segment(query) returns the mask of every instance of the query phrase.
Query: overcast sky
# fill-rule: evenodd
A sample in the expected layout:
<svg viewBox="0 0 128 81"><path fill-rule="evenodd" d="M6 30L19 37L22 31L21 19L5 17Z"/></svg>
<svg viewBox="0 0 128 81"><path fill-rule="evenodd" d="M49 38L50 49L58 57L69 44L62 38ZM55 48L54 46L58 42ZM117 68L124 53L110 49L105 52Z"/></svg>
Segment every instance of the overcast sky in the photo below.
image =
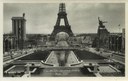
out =
<svg viewBox="0 0 128 81"><path fill-rule="evenodd" d="M103 21L107 21L108 23L105 24L106 28L111 32L117 32L121 31L121 29L125 27L125 4L121 3L66 3L66 10L69 23L74 34L75 33L95 33L97 32L98 24L98 15ZM4 6L4 33L8 33L12 31L12 25L11 18L13 17L22 16L22 13L25 13L26 23L26 32L29 33L44 33L42 34L50 33L48 34L52 33L53 29L57 19L57 15L59 8L59 3L21 3L20 4L14 3L5 3ZM120 23L120 27L118 26Z"/></svg>

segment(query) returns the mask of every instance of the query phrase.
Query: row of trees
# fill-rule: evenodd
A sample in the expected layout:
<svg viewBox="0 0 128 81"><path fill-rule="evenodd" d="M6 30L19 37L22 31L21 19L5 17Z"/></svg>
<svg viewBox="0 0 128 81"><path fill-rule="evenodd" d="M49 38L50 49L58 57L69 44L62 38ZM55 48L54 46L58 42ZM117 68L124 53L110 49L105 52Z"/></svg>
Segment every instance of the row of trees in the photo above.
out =
<svg viewBox="0 0 128 81"><path fill-rule="evenodd" d="M43 36L39 34L29 34L31 35L27 35L27 40L25 41L26 45L31 47L32 46L36 46L45 44L46 40L46 36Z"/></svg>

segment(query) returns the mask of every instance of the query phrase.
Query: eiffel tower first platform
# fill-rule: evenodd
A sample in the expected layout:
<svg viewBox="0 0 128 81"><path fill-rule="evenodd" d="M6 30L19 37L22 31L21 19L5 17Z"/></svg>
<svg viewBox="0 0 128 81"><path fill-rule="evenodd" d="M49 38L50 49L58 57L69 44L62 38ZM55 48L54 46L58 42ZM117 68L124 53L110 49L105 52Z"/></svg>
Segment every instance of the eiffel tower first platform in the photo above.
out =
<svg viewBox="0 0 128 81"><path fill-rule="evenodd" d="M60 32L64 32L68 33L69 36L73 36L73 31L72 33L71 27L68 22L66 10L65 5L64 3L60 3L59 6L59 11L57 21L54 27L54 29L52 33L50 38L51 40L55 40L55 38L56 34ZM64 24L66 25L60 25L62 19L64 20Z"/></svg>

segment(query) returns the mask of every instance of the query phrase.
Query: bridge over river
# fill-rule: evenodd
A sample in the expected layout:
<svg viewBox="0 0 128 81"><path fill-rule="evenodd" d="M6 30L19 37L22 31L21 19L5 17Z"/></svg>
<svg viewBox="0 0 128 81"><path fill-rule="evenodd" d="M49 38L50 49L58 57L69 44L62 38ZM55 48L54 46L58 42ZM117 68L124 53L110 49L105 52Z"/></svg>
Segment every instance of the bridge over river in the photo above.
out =
<svg viewBox="0 0 128 81"><path fill-rule="evenodd" d="M78 47L66 47L62 46L64 47L55 46L53 47L41 47L37 48L37 50L41 50L45 51L43 50L52 51L65 51L78 50L88 50L88 48Z"/></svg>

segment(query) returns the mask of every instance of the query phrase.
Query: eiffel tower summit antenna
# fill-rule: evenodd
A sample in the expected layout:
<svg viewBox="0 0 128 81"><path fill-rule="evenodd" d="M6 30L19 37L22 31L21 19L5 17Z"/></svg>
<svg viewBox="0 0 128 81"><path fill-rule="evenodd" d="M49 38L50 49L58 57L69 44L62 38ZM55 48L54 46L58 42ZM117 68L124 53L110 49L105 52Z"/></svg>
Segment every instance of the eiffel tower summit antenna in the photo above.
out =
<svg viewBox="0 0 128 81"><path fill-rule="evenodd" d="M65 32L68 33L69 36L73 36L73 31L72 33L71 27L68 22L67 16L65 3L60 3L59 6L59 10L57 19L56 23L54 27L54 29L52 33L50 38L54 40L55 37L57 33L61 32ZM60 23L63 18L64 22L64 25L60 25Z"/></svg>
<svg viewBox="0 0 128 81"><path fill-rule="evenodd" d="M65 3L60 3L59 8L59 12L66 12Z"/></svg>

